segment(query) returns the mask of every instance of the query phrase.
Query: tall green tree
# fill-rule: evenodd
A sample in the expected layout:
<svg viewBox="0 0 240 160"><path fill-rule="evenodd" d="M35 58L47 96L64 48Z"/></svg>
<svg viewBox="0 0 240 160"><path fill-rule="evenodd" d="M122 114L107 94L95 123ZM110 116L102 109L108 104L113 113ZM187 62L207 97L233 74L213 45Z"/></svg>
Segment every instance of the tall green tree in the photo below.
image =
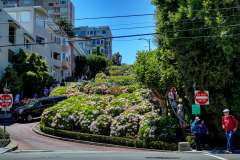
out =
<svg viewBox="0 0 240 160"><path fill-rule="evenodd" d="M190 104L193 103L193 84L196 83L196 89L205 90L209 90L210 94L210 105L205 107L204 108L204 114L210 121L210 118L214 128L221 128L219 121L223 108L227 107L226 106L233 110L235 114L240 114L238 105L240 104L239 79L238 73L239 75L240 49L239 29L235 26L240 21L240 17L235 15L239 15L240 10L235 7L239 5L240 1L224 0L179 0L175 1L171 0L166 1L162 0L151 0L156 7L156 14L157 26L156 30L159 34L156 36L159 45L163 48L175 53L175 58L176 70L179 74L178 80L182 82L186 96L187 96Z"/></svg>
<svg viewBox="0 0 240 160"><path fill-rule="evenodd" d="M76 63L75 70L75 76L81 77L81 76L86 74L88 66L87 57L84 55L80 55L76 57L75 60L75 65Z"/></svg>
<svg viewBox="0 0 240 160"><path fill-rule="evenodd" d="M96 74L100 72L104 72L106 70L107 66L108 66L106 57L104 56L93 54L91 54L87 56L88 68L88 73L87 73L89 78L95 78Z"/></svg>
<svg viewBox="0 0 240 160"><path fill-rule="evenodd" d="M116 54L115 52L112 56L112 60L111 58L112 61L112 64L115 65L121 65L122 60L122 56L118 51Z"/></svg>

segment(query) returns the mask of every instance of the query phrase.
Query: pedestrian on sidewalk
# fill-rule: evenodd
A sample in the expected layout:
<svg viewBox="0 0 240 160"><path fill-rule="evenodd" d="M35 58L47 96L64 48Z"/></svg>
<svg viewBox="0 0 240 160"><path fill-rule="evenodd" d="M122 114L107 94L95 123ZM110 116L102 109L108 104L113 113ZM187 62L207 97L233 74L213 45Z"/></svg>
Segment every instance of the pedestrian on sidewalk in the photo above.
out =
<svg viewBox="0 0 240 160"><path fill-rule="evenodd" d="M208 136L209 134L208 129L206 125L204 120L201 120L201 141L204 148L208 145Z"/></svg>
<svg viewBox="0 0 240 160"><path fill-rule="evenodd" d="M222 118L222 127L224 130L226 135L227 143L226 149L227 147L226 153L232 153L233 149L233 144L234 134L237 130L238 126L238 122L234 116L232 115L230 115L230 111L229 109L225 109L223 110L224 116Z"/></svg>
<svg viewBox="0 0 240 160"><path fill-rule="evenodd" d="M200 119L199 117L195 117L195 119L192 123L191 126L191 130L194 135L195 140L196 150L201 151L201 126Z"/></svg>

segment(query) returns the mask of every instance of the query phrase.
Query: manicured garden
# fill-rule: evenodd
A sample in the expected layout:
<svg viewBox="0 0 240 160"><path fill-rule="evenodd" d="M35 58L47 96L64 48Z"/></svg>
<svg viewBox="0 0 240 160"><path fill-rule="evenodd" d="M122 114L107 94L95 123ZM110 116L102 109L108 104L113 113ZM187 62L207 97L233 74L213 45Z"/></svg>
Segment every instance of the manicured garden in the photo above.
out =
<svg viewBox="0 0 240 160"><path fill-rule="evenodd" d="M79 83L73 83L66 87L55 88L50 95L67 95L69 98L44 111L41 122L41 128L43 132L59 136L72 138L90 141L108 143L136 147L140 147L175 150L177 138L176 135L177 128L176 121L169 116L165 116L161 115L161 108L158 103L153 103L153 99L154 97L150 89L141 88L136 82L130 66L114 66L109 69L109 75L101 73L97 74L95 81Z"/></svg>

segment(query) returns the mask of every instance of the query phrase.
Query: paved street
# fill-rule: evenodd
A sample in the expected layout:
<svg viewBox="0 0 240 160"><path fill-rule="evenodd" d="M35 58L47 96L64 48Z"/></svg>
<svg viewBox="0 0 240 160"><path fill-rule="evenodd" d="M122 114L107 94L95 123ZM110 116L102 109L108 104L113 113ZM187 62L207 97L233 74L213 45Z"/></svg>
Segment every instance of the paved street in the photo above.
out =
<svg viewBox="0 0 240 160"><path fill-rule="evenodd" d="M109 151L69 151L47 152L31 152L27 151L29 152L19 152L9 153L2 155L1 160L47 160L82 160L163 160L167 159L174 160L190 160L188 159L195 160L239 160L239 156L235 155L215 155L200 153L189 153L167 152L148 152L144 151L140 152L133 152L129 151L125 152Z"/></svg>
<svg viewBox="0 0 240 160"><path fill-rule="evenodd" d="M1 155L1 159L14 160L26 160L37 159L42 160L46 159L53 160L69 159L70 160L81 159L85 160L89 159L104 160L112 159L117 160L139 160L143 159L147 160L158 159L171 159L175 160L179 159L188 160L188 159L195 160L240 160L240 155L235 154L229 155L222 154L198 153L190 153L168 152L153 152L134 149L123 148L113 147L105 147L85 144L70 142L63 141L50 138L39 135L33 132L32 127L37 123L31 123L23 124L18 123L10 125L6 128L11 135L12 139L18 143L18 150L10 153L6 153L3 155Z"/></svg>
<svg viewBox="0 0 240 160"><path fill-rule="evenodd" d="M133 149L118 148L112 147L105 147L92 145L76 143L72 142L63 141L50 138L39 135L32 131L32 127L37 124L35 123L29 123L23 124L19 123L15 123L7 127L7 131L10 133L11 137L18 145L18 150L68 150L95 151L121 151L132 150L137 151Z"/></svg>

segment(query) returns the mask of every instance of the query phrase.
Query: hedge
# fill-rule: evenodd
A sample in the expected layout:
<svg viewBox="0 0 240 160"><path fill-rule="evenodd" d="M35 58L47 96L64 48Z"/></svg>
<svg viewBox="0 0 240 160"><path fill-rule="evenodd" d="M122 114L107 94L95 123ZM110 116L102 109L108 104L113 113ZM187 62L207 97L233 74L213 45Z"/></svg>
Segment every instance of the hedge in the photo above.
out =
<svg viewBox="0 0 240 160"><path fill-rule="evenodd" d="M166 150L170 150L174 151L177 150L177 144L173 143L168 143L160 141L146 141L146 142L142 140L134 139L119 137L108 136L92 134L84 133L77 132L64 130L47 127L43 125L40 125L40 127L41 131L47 134L48 134L61 137L70 138L79 140L95 142L102 143L118 145L126 146L130 147L143 148L153 149Z"/></svg>

